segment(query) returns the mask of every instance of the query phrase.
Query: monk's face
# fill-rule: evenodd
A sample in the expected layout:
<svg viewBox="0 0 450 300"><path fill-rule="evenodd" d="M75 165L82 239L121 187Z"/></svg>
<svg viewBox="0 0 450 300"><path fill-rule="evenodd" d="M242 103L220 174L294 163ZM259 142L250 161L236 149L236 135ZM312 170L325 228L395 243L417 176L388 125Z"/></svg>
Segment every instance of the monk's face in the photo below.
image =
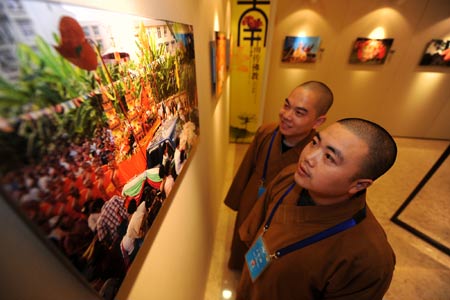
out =
<svg viewBox="0 0 450 300"><path fill-rule="evenodd" d="M338 123L335 123L330 126L316 135L312 141L304 148L300 156L296 172L294 176L296 183L308 190L310 195L317 204L322 205L328 205L344 201L348 199L354 194L371 184L371 180L355 178L356 174L358 174L363 161L368 154L368 146L364 141L343 126Z"/></svg>
<svg viewBox="0 0 450 300"><path fill-rule="evenodd" d="M291 140L297 142L308 135L312 129L315 129L325 121L325 116L319 116L317 111L318 95L313 91L302 87L298 87L291 92L291 93L285 100L280 110L279 115L280 122L279 127L280 132L288 141Z"/></svg>

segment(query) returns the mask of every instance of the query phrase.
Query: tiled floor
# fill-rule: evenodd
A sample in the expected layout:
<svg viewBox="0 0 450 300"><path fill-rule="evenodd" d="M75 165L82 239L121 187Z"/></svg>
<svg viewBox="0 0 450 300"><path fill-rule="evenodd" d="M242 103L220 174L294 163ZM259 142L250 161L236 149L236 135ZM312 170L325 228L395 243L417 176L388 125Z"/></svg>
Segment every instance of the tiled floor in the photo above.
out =
<svg viewBox="0 0 450 300"><path fill-rule="evenodd" d="M447 147L450 142L444 141L396 138L399 151L396 163L392 169L375 183L368 191L368 204L384 228L397 257L397 262L393 280L385 298L387 300L450 300L450 257L392 222L390 218L407 198ZM450 222L450 183L448 159L429 182L426 190L425 187L398 218L444 242L449 248ZM223 204L220 210L214 248L209 277L204 300L212 300L235 299L235 288L239 280L240 274L227 270L227 262L235 214ZM246 150L247 145L237 144L229 144L227 164L235 168L227 170L224 195L232 180L234 173Z"/></svg>

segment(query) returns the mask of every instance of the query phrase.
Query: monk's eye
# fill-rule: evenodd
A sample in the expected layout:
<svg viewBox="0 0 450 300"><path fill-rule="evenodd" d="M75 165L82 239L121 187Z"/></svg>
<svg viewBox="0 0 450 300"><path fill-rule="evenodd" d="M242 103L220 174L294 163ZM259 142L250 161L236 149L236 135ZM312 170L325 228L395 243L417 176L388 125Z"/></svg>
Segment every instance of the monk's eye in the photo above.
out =
<svg viewBox="0 0 450 300"><path fill-rule="evenodd" d="M325 155L325 159L330 162L333 163L335 163L335 159L334 158L331 154L327 153Z"/></svg>

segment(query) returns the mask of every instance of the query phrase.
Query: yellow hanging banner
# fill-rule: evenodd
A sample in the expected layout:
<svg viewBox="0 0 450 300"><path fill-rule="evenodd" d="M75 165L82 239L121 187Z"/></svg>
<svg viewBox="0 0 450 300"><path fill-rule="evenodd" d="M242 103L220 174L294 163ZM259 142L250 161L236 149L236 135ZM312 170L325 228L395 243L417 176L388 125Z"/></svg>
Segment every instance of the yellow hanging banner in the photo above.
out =
<svg viewBox="0 0 450 300"><path fill-rule="evenodd" d="M261 104L262 83L263 79L267 37L270 11L270 1L256 0L234 0L232 4L231 13L231 30L232 34L231 49L230 76L231 91L230 102L230 142L245 143L250 143L259 125L258 123Z"/></svg>

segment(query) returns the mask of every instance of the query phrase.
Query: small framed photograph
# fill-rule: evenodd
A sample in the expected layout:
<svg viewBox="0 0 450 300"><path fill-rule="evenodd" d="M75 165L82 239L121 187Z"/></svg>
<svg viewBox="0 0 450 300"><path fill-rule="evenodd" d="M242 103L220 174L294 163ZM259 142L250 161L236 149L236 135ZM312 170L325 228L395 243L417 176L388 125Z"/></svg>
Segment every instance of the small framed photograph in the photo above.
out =
<svg viewBox="0 0 450 300"><path fill-rule="evenodd" d="M282 52L282 62L289 63L315 63L317 59L317 55L320 48L320 37L302 37L286 36Z"/></svg>
<svg viewBox="0 0 450 300"><path fill-rule="evenodd" d="M394 40L390 38L386 39L357 38L352 48L349 61L350 64L360 64L377 65L384 64L386 59Z"/></svg>
<svg viewBox="0 0 450 300"><path fill-rule="evenodd" d="M424 53L419 64L419 65L424 66L450 66L450 40L432 39L427 45L425 49Z"/></svg>

